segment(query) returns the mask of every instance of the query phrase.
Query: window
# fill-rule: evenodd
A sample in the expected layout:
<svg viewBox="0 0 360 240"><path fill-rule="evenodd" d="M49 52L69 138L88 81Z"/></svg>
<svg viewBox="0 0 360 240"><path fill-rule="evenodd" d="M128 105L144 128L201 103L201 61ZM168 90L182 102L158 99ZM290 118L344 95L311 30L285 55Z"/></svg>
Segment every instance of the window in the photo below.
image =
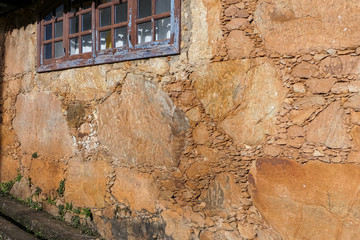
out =
<svg viewBox="0 0 360 240"><path fill-rule="evenodd" d="M70 0L51 8L50 12L45 10L38 24L38 64L37 71L40 72L107 63L175 54L179 53L180 41L180 0L102 0L98 1L80 0Z"/></svg>

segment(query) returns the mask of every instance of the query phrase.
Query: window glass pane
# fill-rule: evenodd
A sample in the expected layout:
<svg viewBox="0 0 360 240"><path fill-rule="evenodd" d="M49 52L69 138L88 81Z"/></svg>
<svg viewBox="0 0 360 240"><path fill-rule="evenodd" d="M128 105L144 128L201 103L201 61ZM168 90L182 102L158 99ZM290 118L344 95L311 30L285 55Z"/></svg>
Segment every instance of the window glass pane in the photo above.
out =
<svg viewBox="0 0 360 240"><path fill-rule="evenodd" d="M62 37L63 35L63 21L58 21L60 22L55 23L55 38Z"/></svg>
<svg viewBox="0 0 360 240"><path fill-rule="evenodd" d="M71 3L71 7L70 12L73 13L74 13L79 10L80 6L80 1L78 0L72 0Z"/></svg>
<svg viewBox="0 0 360 240"><path fill-rule="evenodd" d="M52 24L48 24L50 25L46 25L44 28L44 39L45 41L48 40L52 39Z"/></svg>
<svg viewBox="0 0 360 240"><path fill-rule="evenodd" d="M52 45L51 43L49 44L45 44L44 47L44 58L47 59L51 59L52 57Z"/></svg>
<svg viewBox="0 0 360 240"><path fill-rule="evenodd" d="M54 43L55 51L55 58L59 58L65 56L64 48L63 45L63 41L58 41L60 42L56 42Z"/></svg>
<svg viewBox="0 0 360 240"><path fill-rule="evenodd" d="M90 0L91 1L87 0L89 1L83 1L82 6L83 9L91 8L92 6L92 1Z"/></svg>
<svg viewBox="0 0 360 240"><path fill-rule="evenodd" d="M52 18L52 13L50 13L43 19L46 21L50 21Z"/></svg>
<svg viewBox="0 0 360 240"><path fill-rule="evenodd" d="M58 18L63 17L63 15L64 5L62 5L56 9L55 12L55 17Z"/></svg>
<svg viewBox="0 0 360 240"><path fill-rule="evenodd" d="M170 0L156 0L156 14L164 13L165 12L169 12L170 10Z"/></svg>
<svg viewBox="0 0 360 240"><path fill-rule="evenodd" d="M115 29L115 47L123 47L127 45L127 27L121 27L123 28L119 28Z"/></svg>
<svg viewBox="0 0 360 240"><path fill-rule="evenodd" d="M78 37L70 39L70 55L77 54L79 53L79 50Z"/></svg>
<svg viewBox="0 0 360 240"><path fill-rule="evenodd" d="M120 4L116 6L115 7L115 23L119 23L127 21L127 3L122 3L124 4Z"/></svg>
<svg viewBox="0 0 360 240"><path fill-rule="evenodd" d="M155 21L155 40L169 39L170 37L171 26L170 21L170 17L161 19Z"/></svg>
<svg viewBox="0 0 360 240"><path fill-rule="evenodd" d="M88 35L86 35L82 36L82 53L84 53L91 52L92 50L92 35L90 34Z"/></svg>
<svg viewBox="0 0 360 240"><path fill-rule="evenodd" d="M111 31L109 30L107 31L100 32L100 49L102 50L112 48L111 43Z"/></svg>
<svg viewBox="0 0 360 240"><path fill-rule="evenodd" d="M91 29L92 21L91 16L91 12L89 13L85 13L87 14L82 15L82 31L92 30Z"/></svg>
<svg viewBox="0 0 360 240"><path fill-rule="evenodd" d="M110 0L101 0L100 3L100 4L104 4L112 1Z"/></svg>
<svg viewBox="0 0 360 240"><path fill-rule="evenodd" d="M149 16L153 15L151 13L151 0L138 0L138 17L141 18Z"/></svg>
<svg viewBox="0 0 360 240"><path fill-rule="evenodd" d="M107 26L111 24L111 7L106 7L108 8L101 9L100 12L100 27L102 27Z"/></svg>
<svg viewBox="0 0 360 240"><path fill-rule="evenodd" d="M70 19L70 34L78 33L79 31L79 17L77 16Z"/></svg>
<svg viewBox="0 0 360 240"><path fill-rule="evenodd" d="M138 42L139 44L144 43L151 42L152 40L152 27L151 22L144 22L146 23L138 24L138 31L137 29L138 37Z"/></svg>

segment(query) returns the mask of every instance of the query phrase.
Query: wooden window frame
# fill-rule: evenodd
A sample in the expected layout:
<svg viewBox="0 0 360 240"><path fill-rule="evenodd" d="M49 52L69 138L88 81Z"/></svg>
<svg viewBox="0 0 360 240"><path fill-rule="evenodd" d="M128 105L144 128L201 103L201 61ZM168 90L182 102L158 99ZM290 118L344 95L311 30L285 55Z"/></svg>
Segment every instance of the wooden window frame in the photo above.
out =
<svg viewBox="0 0 360 240"><path fill-rule="evenodd" d="M80 9L77 13L71 13L66 10L63 16L63 41L65 52L65 57L54 59L54 43L62 40L59 38L55 39L51 39L52 45L52 59L44 60L44 45L51 40L44 42L44 26L49 23L44 21L45 15L55 9L56 5L49 6L43 13L37 27L37 56L37 72L45 72L80 67L139 59L179 54L180 50L180 22L181 0L171 0L171 12L155 15L155 0L152 0L152 15L148 17L140 19L137 18L137 10L138 0L113 0L112 2L101 4L97 1L92 1L92 7L84 10ZM171 26L170 39L155 41L155 20L170 16ZM152 41L147 43L137 44L137 24L151 20L153 32ZM127 25L127 46L115 49L114 34L114 29ZM125 2L127 2L128 13L127 22L114 24L115 12L115 5ZM112 11L111 18L112 24L103 28L99 27L99 10L110 6ZM104 50L100 50L100 32L105 29L111 29L112 48ZM86 32L81 32L81 15L88 12L92 12L92 29ZM81 53L81 47L82 41L81 36L89 34L90 32L92 36L92 52L85 53ZM70 18L75 15L79 15L79 33L69 35L70 22ZM70 55L70 38L78 36L79 54ZM69 9L69 2L57 2L57 6L64 4L65 8ZM52 21L56 21L53 16ZM55 31L53 26L53 36Z"/></svg>

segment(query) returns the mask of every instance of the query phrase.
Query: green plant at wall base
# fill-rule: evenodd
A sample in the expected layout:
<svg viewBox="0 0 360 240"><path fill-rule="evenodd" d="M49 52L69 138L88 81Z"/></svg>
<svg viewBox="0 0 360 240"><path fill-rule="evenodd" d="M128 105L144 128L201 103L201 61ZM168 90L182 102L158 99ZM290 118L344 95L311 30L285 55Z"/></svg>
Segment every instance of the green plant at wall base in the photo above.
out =
<svg viewBox="0 0 360 240"><path fill-rule="evenodd" d="M65 209L71 211L73 208L72 202L70 202L70 205L67 201L65 204Z"/></svg>
<svg viewBox="0 0 360 240"><path fill-rule="evenodd" d="M71 225L74 227L79 227L81 225L80 222L80 217L78 216L72 216L71 219Z"/></svg>
<svg viewBox="0 0 360 240"><path fill-rule="evenodd" d="M56 190L60 197L63 197L64 196L65 188L65 183L66 179L62 180L61 180L59 184L59 188Z"/></svg>
<svg viewBox="0 0 360 240"><path fill-rule="evenodd" d="M56 204L55 199L56 198L52 199L50 195L47 199L47 202L50 204L55 205Z"/></svg>
<svg viewBox="0 0 360 240"><path fill-rule="evenodd" d="M41 205L40 207L40 204L37 202L32 201L32 198L31 197L27 198L27 201L25 202L27 206L28 205L31 209L32 208L36 210L41 210L43 209Z"/></svg>
<svg viewBox="0 0 360 240"><path fill-rule="evenodd" d="M32 154L32 158L38 158L38 156L37 152L36 152Z"/></svg>
<svg viewBox="0 0 360 240"><path fill-rule="evenodd" d="M58 206L58 211L59 217L58 215L59 219L64 220L64 217L63 219L65 212L65 206L63 205L58 205L57 208Z"/></svg>
<svg viewBox="0 0 360 240"><path fill-rule="evenodd" d="M84 214L86 218L89 217L91 221L93 219L92 212L91 214L91 209L89 208L83 208L81 213L83 216Z"/></svg>
<svg viewBox="0 0 360 240"><path fill-rule="evenodd" d="M43 190L39 187L36 187L35 193L34 194L35 196L39 196L42 191Z"/></svg>
<svg viewBox="0 0 360 240"><path fill-rule="evenodd" d="M19 172L18 174L14 180L16 182L20 182L22 178L22 176Z"/></svg>
<svg viewBox="0 0 360 240"><path fill-rule="evenodd" d="M9 193L13 186L16 182L20 182L20 181L22 177L21 173L20 175L19 173L15 178L14 180L11 180L7 182L0 183L0 192L4 193L5 194L9 194Z"/></svg>
<svg viewBox="0 0 360 240"><path fill-rule="evenodd" d="M75 213L78 214L82 213L81 212L81 208L80 207L76 209L71 210Z"/></svg>

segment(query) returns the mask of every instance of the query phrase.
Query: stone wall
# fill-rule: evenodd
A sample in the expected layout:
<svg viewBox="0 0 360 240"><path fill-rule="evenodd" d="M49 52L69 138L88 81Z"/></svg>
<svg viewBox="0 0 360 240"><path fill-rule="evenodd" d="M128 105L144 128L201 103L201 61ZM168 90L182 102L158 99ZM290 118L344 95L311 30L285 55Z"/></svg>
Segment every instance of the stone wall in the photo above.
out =
<svg viewBox="0 0 360 240"><path fill-rule="evenodd" d="M14 184L11 194L28 201L37 202L47 211L70 222L77 216L107 239L311 239L359 239L359 209L360 200L358 183L360 155L360 50L359 3L355 1L264 0L182 0L181 55L147 59L44 73L36 73L36 10L41 2L28 9L21 9L0 18L0 44L1 138L0 181L6 182L21 174L22 178ZM74 209L91 209L92 219L70 209L70 203Z"/></svg>

